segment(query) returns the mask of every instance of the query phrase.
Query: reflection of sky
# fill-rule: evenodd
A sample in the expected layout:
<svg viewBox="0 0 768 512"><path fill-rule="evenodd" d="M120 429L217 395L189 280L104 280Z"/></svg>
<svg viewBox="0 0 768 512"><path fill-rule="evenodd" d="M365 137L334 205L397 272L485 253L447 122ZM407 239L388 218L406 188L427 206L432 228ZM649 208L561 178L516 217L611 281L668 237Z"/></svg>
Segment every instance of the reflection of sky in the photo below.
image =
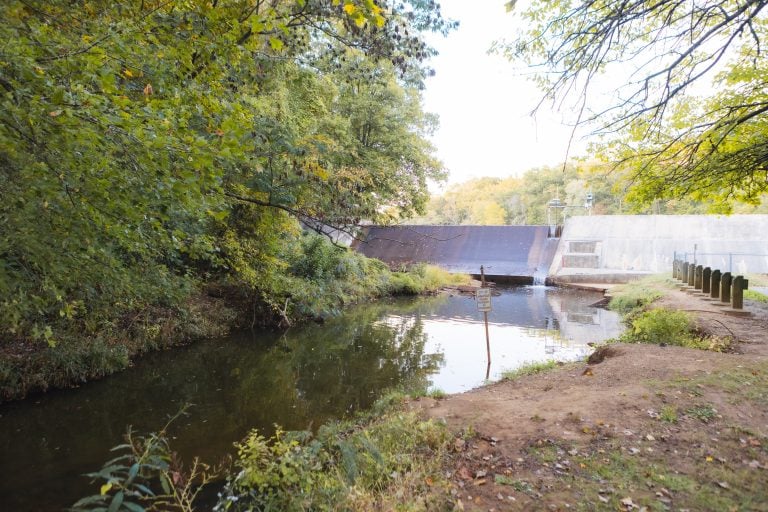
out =
<svg viewBox="0 0 768 512"><path fill-rule="evenodd" d="M543 287L514 287L500 290L500 295L493 296L493 310L489 315L489 332L491 356L490 380L499 380L503 371L515 369L528 362L539 362L553 359L561 361L572 360L585 356L589 352L588 341L599 341L616 335L622 330L617 315L612 312L589 306L601 298L599 294ZM431 388L450 393L465 391L484 384L487 368L487 352L482 313L478 312L472 296L452 296L436 310L412 313L401 316L395 313L384 317L379 321L392 325L410 324L420 317L427 337L425 356L438 353L443 355L443 362L436 373L430 376Z"/></svg>
<svg viewBox="0 0 768 512"><path fill-rule="evenodd" d="M484 327L482 321L471 323L426 320L423 325L429 339L425 348L425 353L440 352L444 354L445 362L439 372L431 377L432 387L450 393L464 391L484 384L487 367L487 352ZM557 332L537 331L523 327L504 325L489 325L491 359L490 380L499 380L503 371L516 368L527 362L552 359L563 360L575 358L586 354L585 345L568 344L560 340ZM545 353L550 346L556 349L553 354Z"/></svg>

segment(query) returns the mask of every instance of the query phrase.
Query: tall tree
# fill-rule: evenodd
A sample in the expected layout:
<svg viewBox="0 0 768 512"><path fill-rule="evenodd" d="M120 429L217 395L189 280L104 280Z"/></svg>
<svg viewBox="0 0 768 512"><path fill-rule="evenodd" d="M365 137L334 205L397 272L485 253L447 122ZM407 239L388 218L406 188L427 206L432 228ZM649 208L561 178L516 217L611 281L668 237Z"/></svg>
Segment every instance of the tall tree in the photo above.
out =
<svg viewBox="0 0 768 512"><path fill-rule="evenodd" d="M257 268L280 268L280 235L292 219L318 219L344 226L370 212L394 206L406 212L423 202L423 180L440 172L421 136L417 94L399 88L417 89L428 72L424 60L433 53L423 40L424 31L446 31L451 27L433 1L378 2L371 0L7 0L0 6L0 277L0 333L56 340L51 325L59 319L78 319L90 333L124 313L149 304L170 304L184 296L199 268L258 274ZM341 102L359 101L340 85L348 77L334 67L352 56L384 70L372 84L398 91L382 104L412 113L412 124L400 131L412 137L411 147L372 149L365 165L379 157L389 162L389 171L405 150L410 153L391 181L358 190L355 185L386 173L387 166L362 168Z"/></svg>
<svg viewBox="0 0 768 512"><path fill-rule="evenodd" d="M509 56L537 67L537 81L548 99L558 101L575 94L576 123L589 125L604 141L596 148L615 162L635 184L630 197L648 202L660 197L688 197L708 200L726 210L733 200L757 203L768 188L768 98L766 94L766 65L762 47L767 27L765 0L635 0L615 2L600 0L532 0L520 16L530 24L528 30L516 40L500 45ZM589 95L596 85L616 90L610 101ZM517 2L507 2L511 9Z"/></svg>

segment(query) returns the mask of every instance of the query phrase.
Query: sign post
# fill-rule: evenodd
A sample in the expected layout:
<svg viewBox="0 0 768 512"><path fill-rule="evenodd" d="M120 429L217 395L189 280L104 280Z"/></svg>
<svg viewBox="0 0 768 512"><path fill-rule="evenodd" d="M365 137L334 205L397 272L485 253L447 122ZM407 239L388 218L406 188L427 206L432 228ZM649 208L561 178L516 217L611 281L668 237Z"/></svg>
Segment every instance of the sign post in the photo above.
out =
<svg viewBox="0 0 768 512"><path fill-rule="evenodd" d="M481 288L476 291L476 297L478 310L483 312L485 329L487 356L487 361L486 380L488 380L490 371L491 362L491 358L488 323L488 312L492 311L491 298L491 290L486 287L484 271L484 267L481 265Z"/></svg>

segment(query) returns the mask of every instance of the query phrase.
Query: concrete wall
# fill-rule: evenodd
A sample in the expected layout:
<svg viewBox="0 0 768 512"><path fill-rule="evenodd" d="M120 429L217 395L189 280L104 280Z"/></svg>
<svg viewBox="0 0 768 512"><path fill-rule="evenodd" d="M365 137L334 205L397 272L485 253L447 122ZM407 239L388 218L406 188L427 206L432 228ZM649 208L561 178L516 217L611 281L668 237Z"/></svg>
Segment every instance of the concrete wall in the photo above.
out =
<svg viewBox="0 0 768 512"><path fill-rule="evenodd" d="M543 284L559 241L548 237L549 230L548 226L460 226L401 225L397 226L369 226L364 229L362 242L356 242L351 247L369 257L377 258L395 267L418 262L433 263L453 272L478 274L483 264L487 276L513 278L524 278L524 282L533 282L539 273Z"/></svg>
<svg viewBox="0 0 768 512"><path fill-rule="evenodd" d="M694 261L694 245L697 263L737 274L752 273L768 273L768 215L734 215L730 216L708 215L664 215L630 216L617 215L613 216L575 216L566 220L560 243L550 268L550 275L563 281L588 281L590 276L602 275L629 276L647 273L670 272L674 255L687 253L688 261Z"/></svg>

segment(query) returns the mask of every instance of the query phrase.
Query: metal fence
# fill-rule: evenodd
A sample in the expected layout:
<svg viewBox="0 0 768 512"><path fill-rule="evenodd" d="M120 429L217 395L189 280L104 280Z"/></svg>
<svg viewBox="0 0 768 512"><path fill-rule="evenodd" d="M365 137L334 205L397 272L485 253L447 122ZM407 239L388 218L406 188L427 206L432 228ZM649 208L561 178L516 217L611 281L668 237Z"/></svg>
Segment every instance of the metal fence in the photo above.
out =
<svg viewBox="0 0 768 512"><path fill-rule="evenodd" d="M693 252L675 252L673 260L679 259L685 262L696 264L701 264L715 268L723 268L732 273L743 273L754 272L763 273L768 266L768 253L721 252L715 253L710 253L698 252L694 250Z"/></svg>

